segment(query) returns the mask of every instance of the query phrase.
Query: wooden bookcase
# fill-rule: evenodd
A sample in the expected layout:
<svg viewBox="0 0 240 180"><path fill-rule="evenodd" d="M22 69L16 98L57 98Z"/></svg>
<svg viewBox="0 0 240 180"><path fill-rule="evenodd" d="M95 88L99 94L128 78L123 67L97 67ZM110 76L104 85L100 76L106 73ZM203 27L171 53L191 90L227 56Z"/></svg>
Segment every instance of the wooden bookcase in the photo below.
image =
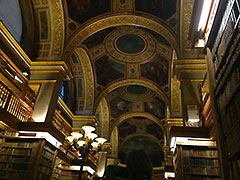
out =
<svg viewBox="0 0 240 180"><path fill-rule="evenodd" d="M235 180L240 179L240 169L239 165L240 157L240 107L240 0L229 0L221 3L225 6L220 6L218 19L216 19L215 24L217 30L213 35L209 37L211 43L207 43L208 70L210 83L210 90L212 99L216 107L214 111L215 120L218 130L218 143L221 150L221 157L223 177L225 179Z"/></svg>
<svg viewBox="0 0 240 180"><path fill-rule="evenodd" d="M61 176L61 172L62 170L58 167L56 166L53 171L52 179L55 180L60 180Z"/></svg>
<svg viewBox="0 0 240 180"><path fill-rule="evenodd" d="M216 147L199 146L181 145L177 145L173 160L174 160L174 165L175 169L176 177L177 180L220 180L220 170L219 166L218 153Z"/></svg>
<svg viewBox="0 0 240 180"><path fill-rule="evenodd" d="M5 137L1 137L0 152L0 179L23 179L30 180L34 179L43 180L50 179L51 177L56 154L56 150L54 146L53 146L44 139L30 138Z"/></svg>

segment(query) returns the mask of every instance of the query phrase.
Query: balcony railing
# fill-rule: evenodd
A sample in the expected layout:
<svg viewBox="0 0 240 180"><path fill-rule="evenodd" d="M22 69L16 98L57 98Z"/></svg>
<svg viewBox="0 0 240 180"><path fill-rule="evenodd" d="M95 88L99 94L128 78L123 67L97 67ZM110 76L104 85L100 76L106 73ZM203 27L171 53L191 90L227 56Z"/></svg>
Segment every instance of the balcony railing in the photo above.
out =
<svg viewBox="0 0 240 180"><path fill-rule="evenodd" d="M29 120L34 109L25 102L13 94L13 92L6 86L0 81L0 108L7 113L10 113L20 121L24 122Z"/></svg>

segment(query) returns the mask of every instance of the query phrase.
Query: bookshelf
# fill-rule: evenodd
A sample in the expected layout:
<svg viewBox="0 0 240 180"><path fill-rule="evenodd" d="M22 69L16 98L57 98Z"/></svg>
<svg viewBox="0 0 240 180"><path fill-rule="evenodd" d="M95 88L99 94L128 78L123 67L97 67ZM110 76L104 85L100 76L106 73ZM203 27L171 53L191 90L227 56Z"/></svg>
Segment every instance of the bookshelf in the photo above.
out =
<svg viewBox="0 0 240 180"><path fill-rule="evenodd" d="M240 172L238 164L240 157L240 133L240 82L240 4L239 0L231 0L223 2L223 5L219 7L219 16L223 16L215 21L215 26L218 30L214 33L218 36L213 35L208 38L211 39L211 43L207 43L208 69L210 84L211 99L216 107L214 111L214 121L216 125L218 133L218 142L221 154L220 159L224 178L232 180L240 179Z"/></svg>
<svg viewBox="0 0 240 180"><path fill-rule="evenodd" d="M199 146L181 145L177 145L176 150L174 156L174 163L175 171L177 179L182 180L220 180L220 170L219 166L218 153L216 147Z"/></svg>
<svg viewBox="0 0 240 180"><path fill-rule="evenodd" d="M52 173L52 169L54 162L56 151L53 146L44 139L30 138L6 137L1 137L0 152L0 179L24 179L28 180L33 179L40 179L38 180L50 179Z"/></svg>
<svg viewBox="0 0 240 180"><path fill-rule="evenodd" d="M61 169L60 168L56 166L53 171L52 179L55 180L60 180L61 176Z"/></svg>

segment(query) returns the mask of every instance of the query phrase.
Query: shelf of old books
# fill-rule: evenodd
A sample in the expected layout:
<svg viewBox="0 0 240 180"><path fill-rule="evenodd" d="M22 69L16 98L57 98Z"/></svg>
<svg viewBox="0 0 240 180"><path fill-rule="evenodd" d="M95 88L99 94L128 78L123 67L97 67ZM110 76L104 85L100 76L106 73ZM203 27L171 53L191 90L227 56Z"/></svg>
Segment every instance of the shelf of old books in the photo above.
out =
<svg viewBox="0 0 240 180"><path fill-rule="evenodd" d="M176 141L175 143L173 160L175 172L177 179L186 180L219 180L221 179L220 174L219 161L218 156L218 152L216 146L216 142L211 140L209 140L206 138L196 138L178 137L178 140L176 137Z"/></svg>
<svg viewBox="0 0 240 180"><path fill-rule="evenodd" d="M29 138L7 137L1 137L0 152L0 179L24 179L28 180L29 179L49 179L52 174L52 169L54 162L55 155L55 151L54 147L44 139L36 138Z"/></svg>

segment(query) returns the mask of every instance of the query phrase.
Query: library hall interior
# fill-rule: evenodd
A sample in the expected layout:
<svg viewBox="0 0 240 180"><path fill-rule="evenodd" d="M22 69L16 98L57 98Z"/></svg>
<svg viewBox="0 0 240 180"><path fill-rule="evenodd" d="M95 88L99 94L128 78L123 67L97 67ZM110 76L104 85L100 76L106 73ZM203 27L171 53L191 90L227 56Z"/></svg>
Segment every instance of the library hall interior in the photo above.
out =
<svg viewBox="0 0 240 180"><path fill-rule="evenodd" d="M240 180L240 4L240 0L0 0L0 180Z"/></svg>

